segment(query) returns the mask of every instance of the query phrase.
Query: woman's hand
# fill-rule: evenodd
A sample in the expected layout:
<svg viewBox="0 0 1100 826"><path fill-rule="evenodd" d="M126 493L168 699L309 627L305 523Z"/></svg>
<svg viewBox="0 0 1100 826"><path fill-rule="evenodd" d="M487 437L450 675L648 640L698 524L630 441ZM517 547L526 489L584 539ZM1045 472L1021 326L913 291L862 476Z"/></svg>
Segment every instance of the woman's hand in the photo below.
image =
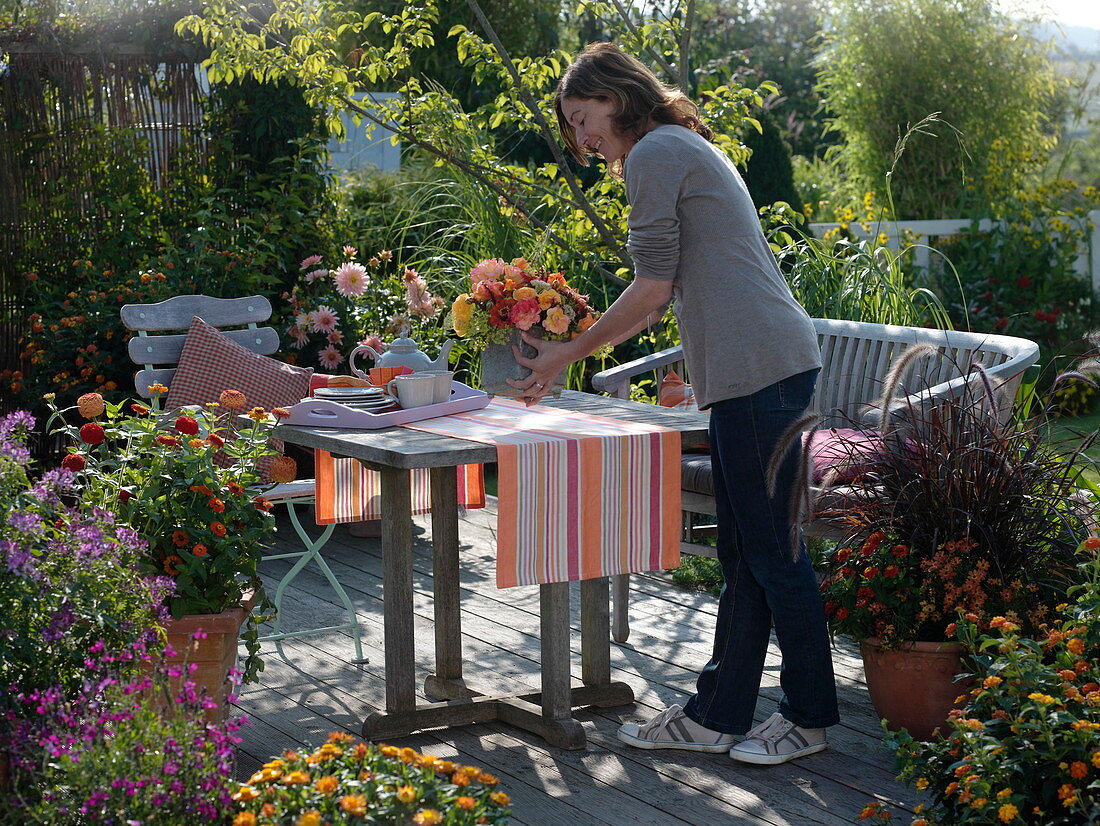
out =
<svg viewBox="0 0 1100 826"><path fill-rule="evenodd" d="M516 380L508 379L508 384L522 391L519 396L528 406L535 404L550 390L554 380L560 372L575 360L571 357L569 343L537 338L522 330L520 334L523 342L536 351L536 355L530 358L522 356L518 346L513 346L514 355L518 364L532 371L525 379Z"/></svg>

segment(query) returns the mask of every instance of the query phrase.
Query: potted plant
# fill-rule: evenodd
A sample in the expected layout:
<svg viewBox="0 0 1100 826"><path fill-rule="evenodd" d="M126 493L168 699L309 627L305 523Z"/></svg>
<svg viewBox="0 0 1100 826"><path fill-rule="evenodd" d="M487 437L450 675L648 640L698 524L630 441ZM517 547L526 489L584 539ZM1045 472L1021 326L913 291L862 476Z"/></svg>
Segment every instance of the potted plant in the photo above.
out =
<svg viewBox="0 0 1100 826"><path fill-rule="evenodd" d="M1036 425L1003 420L996 394L977 369L970 382L951 397L921 405L918 394L901 405L895 404L871 451L861 439L860 472L823 514L849 530L851 540L824 554L822 594L831 631L860 640L872 702L880 716L924 739L945 720L959 689L950 683L959 671L957 646L948 646L960 616L985 626L995 616L1005 617L1029 634L1051 620L1077 577L1075 549L1087 531L1085 516L1075 492L1080 456L1088 441L1066 455L1045 440ZM924 354L915 348L900 361L886 383L888 389ZM926 661L899 664L920 655ZM938 690L933 688L937 672L942 679Z"/></svg>
<svg viewBox="0 0 1100 826"><path fill-rule="evenodd" d="M294 479L294 461L283 456L270 461L273 449L267 445L272 416L259 407L248 411L248 426L234 426L248 403L241 392L226 390L219 403L173 416L163 417L159 400L168 388L156 385L151 408L139 403L108 404L98 393L84 394L74 407L85 421L78 427L64 418L72 409L59 411L48 396L57 430L67 433L73 445L61 465L73 473L83 508L111 510L146 542L138 563L147 574L169 577L174 588L166 603L170 616L164 622L170 645L186 661L220 701L227 696L225 678L236 661L238 635L245 641L249 653L243 667L245 681L262 671L257 630L272 608L257 569L263 550L273 536L274 522L259 465L263 459L273 482Z"/></svg>
<svg viewBox="0 0 1100 826"><path fill-rule="evenodd" d="M563 274L532 266L526 259L519 258L508 264L498 258L482 260L470 270L471 291L460 295L453 303L448 319L457 334L482 353L481 388L493 395L516 396L519 392L507 383L508 379L520 380L530 372L515 362L513 345L531 357L535 353L520 339L520 330L537 337L558 340L570 340L593 325L601 314L589 305L588 299L569 286ZM559 393L565 386L564 370L553 382L550 392Z"/></svg>
<svg viewBox="0 0 1100 826"><path fill-rule="evenodd" d="M420 826L508 823L508 795L498 789L498 778L474 766L464 766L407 748L361 743L346 733L331 733L326 743L315 749L287 750L281 757L268 762L232 795L239 807L232 826L257 826L264 823L341 824L411 823Z"/></svg>
<svg viewBox="0 0 1100 826"><path fill-rule="evenodd" d="M958 636L975 654L972 661L975 671L974 686L951 714L943 736L923 743L904 732L889 737L887 743L897 756L900 778L931 797L920 812L919 824L996 823L1092 823L1100 806L1100 741L1100 589L1100 537L1091 536L1079 548L1082 585L1076 587L1049 626L1030 639L1015 622L999 616L984 624L969 620L959 621ZM876 821L889 822L891 813L878 807Z"/></svg>

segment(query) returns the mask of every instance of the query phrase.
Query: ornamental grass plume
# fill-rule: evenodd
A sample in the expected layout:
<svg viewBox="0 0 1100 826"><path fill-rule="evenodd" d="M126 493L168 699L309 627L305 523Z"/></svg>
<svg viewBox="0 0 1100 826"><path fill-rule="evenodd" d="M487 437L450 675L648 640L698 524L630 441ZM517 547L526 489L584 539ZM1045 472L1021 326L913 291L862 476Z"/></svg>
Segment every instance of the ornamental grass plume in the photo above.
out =
<svg viewBox="0 0 1100 826"><path fill-rule="evenodd" d="M346 733L332 733L324 745L283 752L282 756L265 764L231 795L237 806L233 826L257 826L264 823L323 824L359 824L404 823L419 826L481 824L507 824L509 797L498 789L499 779L475 766L465 766L408 748L362 743Z"/></svg>

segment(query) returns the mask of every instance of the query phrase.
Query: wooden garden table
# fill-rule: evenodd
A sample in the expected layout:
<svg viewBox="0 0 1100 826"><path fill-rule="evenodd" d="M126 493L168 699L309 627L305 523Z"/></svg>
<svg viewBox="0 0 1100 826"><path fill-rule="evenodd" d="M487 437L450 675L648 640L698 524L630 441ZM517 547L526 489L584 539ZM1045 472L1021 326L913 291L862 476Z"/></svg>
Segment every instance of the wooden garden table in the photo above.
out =
<svg viewBox="0 0 1100 826"><path fill-rule="evenodd" d="M399 427L372 430L279 425L272 435L287 442L356 459L380 474L381 502L386 710L369 715L361 731L367 740L394 739L423 729L500 719L540 735L555 747L580 750L587 743L582 726L571 715L573 706L614 706L633 702L633 692L626 683L610 681L609 578L581 581L582 686L570 688L569 647L569 583L540 584L541 693L487 696L467 686L463 677L460 622L460 594L457 484L455 466L497 461L495 446ZM435 642L435 672L425 679L424 692L434 703L416 705L413 627L412 505L409 469L428 468L431 483ZM543 400L542 405L680 430L685 448L706 442L707 415L567 390L558 399Z"/></svg>

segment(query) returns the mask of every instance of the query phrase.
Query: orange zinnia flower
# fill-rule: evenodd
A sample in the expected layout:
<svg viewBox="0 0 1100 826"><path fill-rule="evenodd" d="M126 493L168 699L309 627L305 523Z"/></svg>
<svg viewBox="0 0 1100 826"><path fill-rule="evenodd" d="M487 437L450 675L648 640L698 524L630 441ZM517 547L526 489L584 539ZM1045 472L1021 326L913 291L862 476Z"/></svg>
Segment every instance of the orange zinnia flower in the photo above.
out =
<svg viewBox="0 0 1100 826"><path fill-rule="evenodd" d="M213 497L208 500L208 506L216 513L220 513L224 512L225 508L224 502L220 498Z"/></svg>
<svg viewBox="0 0 1100 826"><path fill-rule="evenodd" d="M189 537L187 533L181 530L175 530L172 535L172 542L178 547L185 547L189 542Z"/></svg>
<svg viewBox="0 0 1100 826"><path fill-rule="evenodd" d="M189 487L190 491L198 493L205 495L209 497L213 496L213 492L208 486L204 485L193 485Z"/></svg>
<svg viewBox="0 0 1100 826"><path fill-rule="evenodd" d="M288 456L279 456L272 461L268 473L272 481L278 483L287 483L292 481L296 478L297 472L297 465L295 460Z"/></svg>
<svg viewBox="0 0 1100 826"><path fill-rule="evenodd" d="M163 560L163 570L170 576L176 576L180 573L178 566L183 563L182 558L176 555L170 555Z"/></svg>
<svg viewBox="0 0 1100 826"><path fill-rule="evenodd" d="M246 402L246 398L244 394L239 391L233 390L225 390L220 394L219 403L224 407L233 410L243 407Z"/></svg>
<svg viewBox="0 0 1100 826"><path fill-rule="evenodd" d="M81 416L87 419L91 419L102 414L105 410L105 402L103 396L98 393L87 393L79 397L77 401L77 406Z"/></svg>
<svg viewBox="0 0 1100 826"><path fill-rule="evenodd" d="M244 488L236 482L229 482L227 485L228 490L233 494L238 495L244 493Z"/></svg>
<svg viewBox="0 0 1100 826"><path fill-rule="evenodd" d="M270 511L274 505L264 497L258 496L253 501L255 506L262 511Z"/></svg>
<svg viewBox="0 0 1100 826"><path fill-rule="evenodd" d="M194 546L191 552L196 556L202 557L207 555L208 551L207 547L203 544L199 543Z"/></svg>
<svg viewBox="0 0 1100 826"><path fill-rule="evenodd" d="M210 523L210 529L217 537L225 537L227 530L223 523L216 521Z"/></svg>

